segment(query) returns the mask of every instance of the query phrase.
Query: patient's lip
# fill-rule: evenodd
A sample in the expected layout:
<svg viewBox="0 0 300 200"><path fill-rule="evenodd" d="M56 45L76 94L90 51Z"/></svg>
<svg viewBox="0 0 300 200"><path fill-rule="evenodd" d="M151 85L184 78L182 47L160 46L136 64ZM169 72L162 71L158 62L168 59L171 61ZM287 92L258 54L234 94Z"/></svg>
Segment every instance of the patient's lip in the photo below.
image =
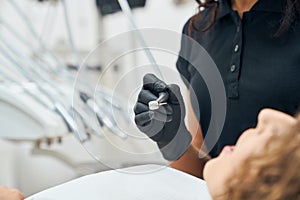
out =
<svg viewBox="0 0 300 200"><path fill-rule="evenodd" d="M235 148L235 146L228 146L230 145L226 146L223 148L223 152L226 153L231 153Z"/></svg>

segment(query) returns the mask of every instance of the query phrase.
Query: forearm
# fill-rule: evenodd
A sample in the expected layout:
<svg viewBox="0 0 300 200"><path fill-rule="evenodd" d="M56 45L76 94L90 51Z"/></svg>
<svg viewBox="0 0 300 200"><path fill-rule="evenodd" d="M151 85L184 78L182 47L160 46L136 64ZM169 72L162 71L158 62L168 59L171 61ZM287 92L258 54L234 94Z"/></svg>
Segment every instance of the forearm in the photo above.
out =
<svg viewBox="0 0 300 200"><path fill-rule="evenodd" d="M195 115L192 106L191 107L190 94L188 90L187 99L188 114L189 130L190 132L193 136L193 142L185 153L179 160L175 161L171 164L171 167L190 174L199 178L203 178L203 169L205 164L209 159L209 155L205 158L199 158L199 152L202 147L203 143L203 141L201 129L198 119Z"/></svg>
<svg viewBox="0 0 300 200"><path fill-rule="evenodd" d="M203 170L204 166L209 159L208 157L202 158L200 160L199 155L199 150L192 145L191 145L182 157L178 160L171 163L171 167L172 167L176 169L187 173L197 177L203 179Z"/></svg>

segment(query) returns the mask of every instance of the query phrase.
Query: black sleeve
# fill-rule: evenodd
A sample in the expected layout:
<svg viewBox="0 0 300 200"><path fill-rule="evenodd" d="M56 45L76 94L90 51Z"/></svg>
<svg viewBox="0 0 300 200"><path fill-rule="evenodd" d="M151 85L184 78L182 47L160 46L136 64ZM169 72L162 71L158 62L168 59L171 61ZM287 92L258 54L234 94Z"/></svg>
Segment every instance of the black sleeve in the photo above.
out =
<svg viewBox="0 0 300 200"><path fill-rule="evenodd" d="M190 20L191 19L189 19L184 26L182 33L181 46L176 64L177 69L179 72L183 81L188 88L189 88L191 76L191 74L189 70L189 63L184 57L188 58L189 53L191 49L184 38L182 38L188 36L188 31Z"/></svg>

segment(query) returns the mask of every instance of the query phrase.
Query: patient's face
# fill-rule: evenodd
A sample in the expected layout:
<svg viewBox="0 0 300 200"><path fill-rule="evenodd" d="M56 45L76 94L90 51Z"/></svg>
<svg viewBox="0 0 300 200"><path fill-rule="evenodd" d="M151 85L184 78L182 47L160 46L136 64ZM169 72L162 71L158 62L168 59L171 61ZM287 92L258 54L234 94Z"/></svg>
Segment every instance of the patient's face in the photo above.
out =
<svg viewBox="0 0 300 200"><path fill-rule="evenodd" d="M204 169L204 177L207 182L208 188L213 198L216 199L221 198L222 194L224 194L227 184L230 180L231 177L234 177L236 172L242 165L250 156L261 155L263 154L267 143L275 136L279 136L283 134L296 123L296 119L286 114L274 110L266 109L261 111L258 117L258 122L256 128L250 129L244 132L240 137L236 145L234 146L226 146L223 150L218 157L211 160L207 163Z"/></svg>

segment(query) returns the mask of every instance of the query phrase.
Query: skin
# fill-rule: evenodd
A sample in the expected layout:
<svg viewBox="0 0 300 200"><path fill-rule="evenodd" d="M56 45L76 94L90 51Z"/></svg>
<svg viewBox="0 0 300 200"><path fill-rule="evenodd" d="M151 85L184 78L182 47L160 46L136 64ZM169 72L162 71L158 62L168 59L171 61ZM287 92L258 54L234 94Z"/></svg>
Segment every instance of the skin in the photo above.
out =
<svg viewBox="0 0 300 200"><path fill-rule="evenodd" d="M241 19L243 17L243 13L249 11L258 0L232 0L231 3L231 5L232 9L237 11Z"/></svg>
<svg viewBox="0 0 300 200"><path fill-rule="evenodd" d="M172 163L171 162L171 167L186 172L199 178L203 178L203 170L204 166L209 158L207 157L203 159L199 159L198 153L201 151L205 152L205 147L202 147L203 141L202 133L201 131L201 127L195 115L191 105L190 101L187 102L188 108L188 118L189 124L188 128L190 132L194 137L193 136L193 141L191 145L183 156L178 160ZM258 0L231 0L231 5L233 10L236 10L241 18L243 17L243 13L249 11L251 8ZM189 96L189 90L187 96L188 98ZM197 124L197 126L194 125Z"/></svg>
<svg viewBox="0 0 300 200"><path fill-rule="evenodd" d="M171 162L171 167L175 168L176 169L190 174L199 178L203 179L203 174L202 174L204 166L207 160L211 159L209 158L201 159L200 160L198 155L200 150L203 143L202 133L200 125L195 115L191 105L189 97L190 97L189 92L187 96L188 97L187 101L188 109L188 118L189 123L188 128L190 132L193 136L193 140L191 145L183 156L178 160L172 163Z"/></svg>
<svg viewBox="0 0 300 200"><path fill-rule="evenodd" d="M24 198L23 194L19 192L19 191L15 189L11 189L4 186L0 186L0 200L24 200Z"/></svg>
<svg viewBox="0 0 300 200"><path fill-rule="evenodd" d="M207 183L208 188L214 200L222 200L222 195L226 190L226 184L230 179L230 178L235 176L235 174L249 157L263 155L267 144L275 136L279 137L289 130L289 128L296 124L297 120L289 115L281 112L269 109L265 109L260 112L258 119L258 123L256 128L249 129L244 132L240 137L236 145L234 146L226 146L223 150L219 156L207 162L204 169L204 177Z"/></svg>

